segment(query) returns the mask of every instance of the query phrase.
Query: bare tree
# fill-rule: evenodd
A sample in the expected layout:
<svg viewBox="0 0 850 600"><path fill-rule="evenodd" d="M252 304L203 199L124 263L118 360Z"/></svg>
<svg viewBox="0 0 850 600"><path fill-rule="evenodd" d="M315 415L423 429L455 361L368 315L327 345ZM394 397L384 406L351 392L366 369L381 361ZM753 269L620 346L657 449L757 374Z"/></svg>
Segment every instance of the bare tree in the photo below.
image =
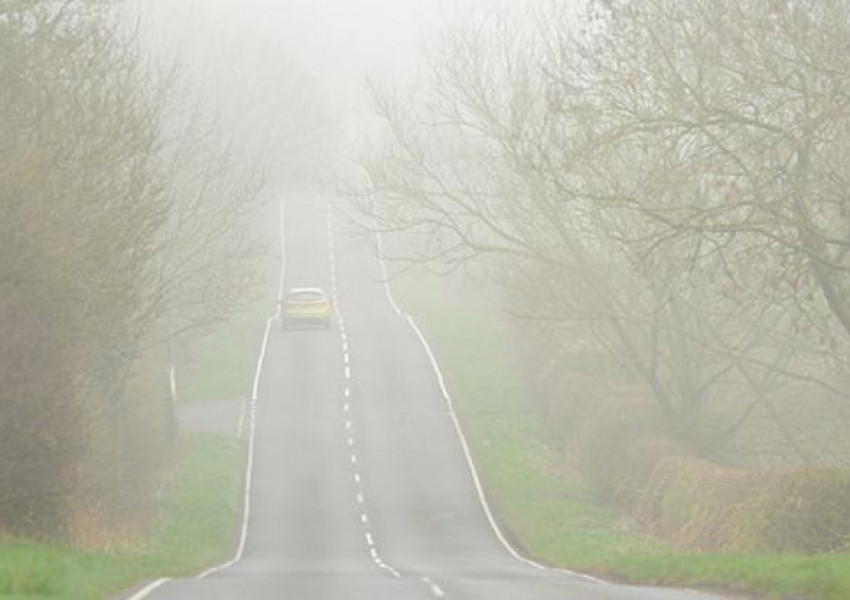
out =
<svg viewBox="0 0 850 600"><path fill-rule="evenodd" d="M846 38L849 30L846 2L729 2L708 0L690 2L600 3L595 6L597 20L586 43L558 36L559 68L549 70L552 88L571 90L559 110L575 121L575 106L584 106L586 138L579 151L586 157L579 184L563 178L558 188L620 211L633 225L619 230L619 238L638 251L640 263L652 273L703 281L716 300L736 302L742 315L752 310L770 316L770 336L746 355L734 352L736 375L750 381L746 369L766 370L784 381L812 383L811 396L847 401L837 383L848 362L846 289L848 228L845 160L848 141ZM768 357L785 356L789 347L798 351L774 364ZM723 346L741 348L731 337ZM742 329L754 321L742 318ZM771 411L778 422L781 411Z"/></svg>
<svg viewBox="0 0 850 600"><path fill-rule="evenodd" d="M514 13L450 34L420 90L376 94L379 113L385 118L388 143L367 164L375 189L361 207L382 231L406 233L410 261L440 261L452 267L480 258L498 266L499 278L521 288L513 312L565 328L567 339L609 354L632 380L642 381L680 438L706 452L759 413L779 423L787 447L799 445L783 424L795 420L773 405L763 388L807 384L810 394L833 401L843 397L821 336L840 346L828 319L842 321L834 286L842 286L842 222L823 218L841 204L835 192L820 207L814 199L776 196L793 190L786 165L780 178L772 158L787 140L773 130L804 131L790 120L794 95L771 92L757 61L772 56L775 63L793 46L826 53L825 64L840 58L825 41L842 39L830 24L819 34L813 16L796 16L797 8L705 2L600 3L583 30L575 28L575 14L553 2L534 21ZM813 179L837 182L835 154L846 145L837 142L818 155L824 162L801 178L810 187ZM811 140L831 140L840 127L832 124L812 134ZM815 11L823 20L838 19L838 4ZM721 426L705 411L713 404L724 405ZM805 89L829 90L844 89L821 82ZM813 226L823 221L839 229L828 233ZM765 27L785 30L780 36L767 36ZM766 126L750 124L756 113ZM837 193L840 183L823 184ZM735 56L725 65L717 56ZM806 290L822 290L819 299Z"/></svg>
<svg viewBox="0 0 850 600"><path fill-rule="evenodd" d="M80 0L63 2L10 0L0 3L0 159L0 323L0 455L0 527L25 535L78 537L87 529L129 522L152 497L127 491L152 489L173 448L172 409L166 390L166 342L225 318L250 296L245 291L259 279L255 248L244 232L258 205L262 181L237 160L226 141L203 118L180 103L176 78L143 56L136 31L128 29L109 3Z"/></svg>
<svg viewBox="0 0 850 600"><path fill-rule="evenodd" d="M582 151L592 153L591 166L599 171L618 165L585 189L635 217L648 220L652 228L642 233L648 254L673 249L682 253L682 269L728 256L730 283L743 288L741 279L756 279L759 286L795 295L814 326L825 329L817 306L825 307L847 332L846 295L842 292L847 270L846 171L843 158L847 151L847 77L846 38L848 27L845 2L792 2L758 1L741 3L708 0L691 2L605 3L597 8L604 25L590 42L579 46L572 40L561 40L561 53L571 47L573 56L582 56L552 78L552 86L570 85L595 117L593 131ZM747 272L735 272L744 260L751 264ZM820 302L808 296L813 291L819 292Z"/></svg>

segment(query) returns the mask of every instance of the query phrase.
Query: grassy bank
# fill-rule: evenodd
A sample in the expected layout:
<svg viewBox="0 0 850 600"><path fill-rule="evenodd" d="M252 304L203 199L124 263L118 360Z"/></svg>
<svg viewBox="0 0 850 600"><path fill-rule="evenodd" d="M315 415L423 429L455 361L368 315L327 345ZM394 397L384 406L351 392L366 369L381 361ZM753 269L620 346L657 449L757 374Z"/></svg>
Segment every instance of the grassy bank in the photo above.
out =
<svg viewBox="0 0 850 600"><path fill-rule="evenodd" d="M221 436L198 434L188 438L184 456L175 478L160 525L150 538L134 547L111 553L83 552L62 546L10 540L0 542L0 599L28 599L53 598L91 600L109 597L143 579L191 574L202 567L223 559L230 553L234 520L240 502L242 450L237 441Z"/></svg>
<svg viewBox="0 0 850 600"><path fill-rule="evenodd" d="M202 338L193 341L190 347L184 348L178 360L178 397L181 402L196 402L208 400L239 399L247 395L256 367L256 358L270 311L274 308L272 301L263 298L252 303L245 312L221 325Z"/></svg>
<svg viewBox="0 0 850 600"><path fill-rule="evenodd" d="M461 302L451 300L453 291L440 289L443 284L437 279L428 286L402 281L398 288L401 303L415 316L433 344L447 379L487 491L509 535L528 555L548 563L629 582L709 588L754 594L768 598L807 598L811 600L845 600L850 597L850 554L802 556L784 555L684 553L657 541L629 532L617 515L596 504L589 488L574 474L566 471L555 450L547 446L544 430L531 407L530 392L509 352L509 340L500 327L498 315L488 303L479 303L466 291Z"/></svg>

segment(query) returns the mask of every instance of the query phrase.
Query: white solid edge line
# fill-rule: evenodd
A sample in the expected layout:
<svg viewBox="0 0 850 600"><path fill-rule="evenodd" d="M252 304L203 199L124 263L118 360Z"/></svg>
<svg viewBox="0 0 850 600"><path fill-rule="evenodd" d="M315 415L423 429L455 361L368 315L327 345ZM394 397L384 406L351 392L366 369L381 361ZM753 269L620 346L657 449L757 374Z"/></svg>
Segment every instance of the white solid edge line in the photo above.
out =
<svg viewBox="0 0 850 600"><path fill-rule="evenodd" d="M230 567L241 560L246 546L251 509L251 493L252 489L256 423L256 411L252 410L249 421L249 431L248 452L243 499L242 521L239 541L236 554L231 560L223 564L209 569L200 574L197 578L202 579ZM254 390L251 401L252 409L256 406L258 398L258 386L263 363L265 358L272 321L271 316L267 321L266 329L256 372Z"/></svg>
<svg viewBox="0 0 850 600"><path fill-rule="evenodd" d="M250 408L248 452L245 475L245 483L243 495L243 511L239 542L236 553L232 559L218 566L208 569L197 576L199 580L228 568L241 560L246 547L251 508L251 496L255 447L256 417L256 410L259 394L259 385L267 352L271 329L273 322L280 318L281 304L283 299L285 282L285 251L284 224L285 206L282 201L279 206L279 241L281 253L281 266L279 280L277 304L275 314L267 319L266 326L256 366L250 402Z"/></svg>
<svg viewBox="0 0 850 600"><path fill-rule="evenodd" d="M201 572L196 578L201 579L226 569L239 562L242 558L247 541L248 528L250 516L256 424L256 405L258 398L259 383L268 345L272 323L280 317L280 302L283 298L285 275L284 205L281 201L279 212L279 236L281 252L281 264L277 303L275 314L267 319L266 326L256 366L252 389L251 406L249 425L248 455L245 470L245 482L243 494L243 514L237 551L232 559L224 563ZM146 598L154 591L172 580L172 578L162 578L153 582L132 596L127 600L142 600ZM240 421L244 421L244 401ZM238 437L242 437L240 428Z"/></svg>
<svg viewBox="0 0 850 600"><path fill-rule="evenodd" d="M168 578L162 578L152 582L148 585L140 590L135 594L126 600L141 600L145 598L152 592L166 583L171 579Z"/></svg>
<svg viewBox="0 0 850 600"><path fill-rule="evenodd" d="M406 315L395 299L390 286L390 278L384 257L382 236L381 236L380 232L376 232L377 245L379 266L381 271L385 293L389 303L395 312L397 316L402 317Z"/></svg>
<svg viewBox="0 0 850 600"><path fill-rule="evenodd" d="M603 585L611 585L607 581L588 575L561 568L549 567L523 556L510 544L495 519L485 495L471 451L456 414L452 400L445 383L444 377L434 354L424 335L415 320L411 315L402 312L408 323L416 334L428 357L437 379L440 390L447 404L451 418L460 441L476 490L481 505L489 523L496 536L503 546L513 558L538 570L547 570L564 573Z"/></svg>
<svg viewBox="0 0 850 600"><path fill-rule="evenodd" d="M443 375L432 350L415 320L408 314L405 318L416 334L428 357L436 376L439 388L449 408L449 413L460 441L480 502L492 529L501 543L515 559L539 569L545 569L544 566L519 554L507 540L496 522L484 493L483 488L466 439L461 428L455 412L452 399L446 387Z"/></svg>

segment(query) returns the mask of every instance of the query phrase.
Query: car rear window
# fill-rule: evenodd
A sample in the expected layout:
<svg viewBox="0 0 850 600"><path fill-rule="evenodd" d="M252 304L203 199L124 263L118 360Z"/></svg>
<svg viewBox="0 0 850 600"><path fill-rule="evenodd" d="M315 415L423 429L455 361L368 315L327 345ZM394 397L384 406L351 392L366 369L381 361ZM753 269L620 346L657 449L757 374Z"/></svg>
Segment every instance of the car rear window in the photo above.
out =
<svg viewBox="0 0 850 600"><path fill-rule="evenodd" d="M323 294L318 291L307 290L303 291L291 292L287 295L287 301L302 302L313 302L322 301L324 298Z"/></svg>

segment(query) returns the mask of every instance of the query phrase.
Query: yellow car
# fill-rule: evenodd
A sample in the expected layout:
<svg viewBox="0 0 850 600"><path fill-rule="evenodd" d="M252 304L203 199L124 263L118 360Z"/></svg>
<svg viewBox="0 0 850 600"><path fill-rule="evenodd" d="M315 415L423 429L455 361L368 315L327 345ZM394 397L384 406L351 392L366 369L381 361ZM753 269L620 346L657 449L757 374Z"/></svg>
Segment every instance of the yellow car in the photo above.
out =
<svg viewBox="0 0 850 600"><path fill-rule="evenodd" d="M331 327L333 315L331 304L323 290L317 287L293 287L288 290L281 306L281 328L285 330L299 326L319 326L327 329Z"/></svg>

